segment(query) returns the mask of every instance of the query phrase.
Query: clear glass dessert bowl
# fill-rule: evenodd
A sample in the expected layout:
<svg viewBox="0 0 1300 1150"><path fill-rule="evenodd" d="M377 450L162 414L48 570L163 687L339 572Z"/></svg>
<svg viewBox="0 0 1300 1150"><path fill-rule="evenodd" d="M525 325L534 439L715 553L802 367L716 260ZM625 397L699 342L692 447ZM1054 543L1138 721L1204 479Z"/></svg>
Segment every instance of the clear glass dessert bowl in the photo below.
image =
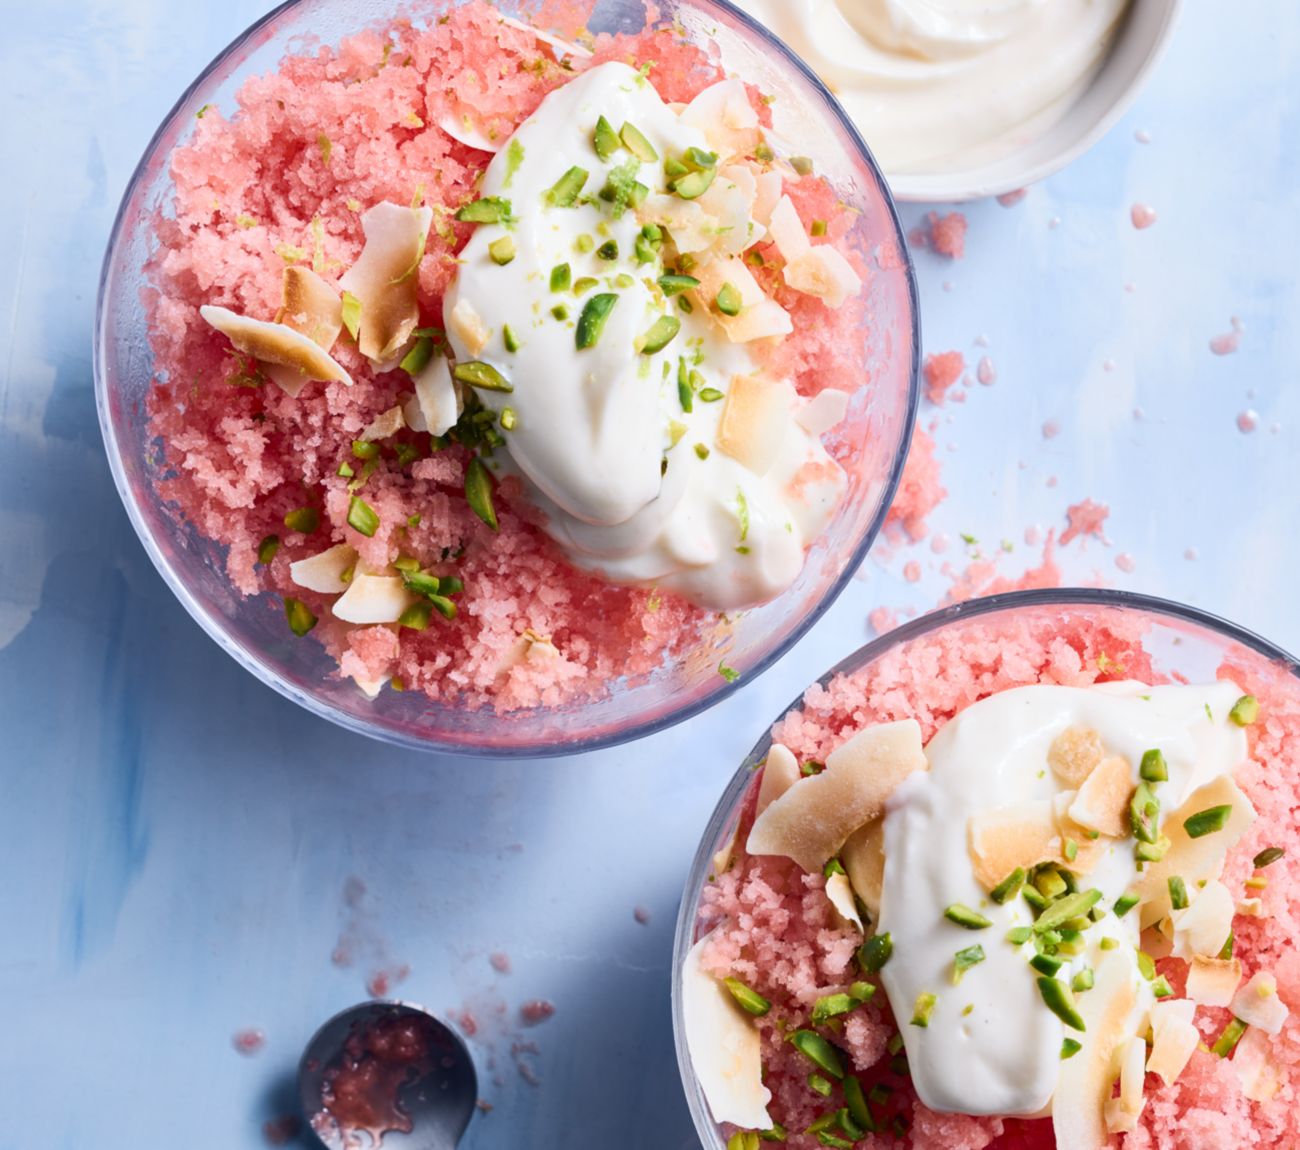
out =
<svg viewBox="0 0 1300 1150"><path fill-rule="evenodd" d="M672 0L659 6L653 21L718 54L723 66L797 112L804 129L797 146L855 215L846 240L871 267L865 285L868 322L854 351L858 385L844 422L828 436L849 476L849 489L829 529L812 545L800 578L776 599L703 634L688 655L638 680L613 682L603 694L554 707L506 711L432 702L421 693L384 690L373 700L337 672L337 662L312 638L298 639L287 629L277 595L241 596L224 573L225 553L161 496L157 483L175 463L151 429L147 399L155 381L145 269L157 246L155 225L175 192L168 159L192 134L197 113L209 104L231 113L239 86L250 77L275 70L282 58L400 18L432 22L453 5L441 0L413 4L399 0L295 0L266 15L224 50L184 93L153 137L127 189L113 229L101 277L94 359L97 405L112 473L134 527L168 586L204 630L246 669L296 703L349 729L408 747L483 755L543 755L572 752L626 741L690 717L715 703L776 662L820 618L859 565L884 521L906 459L917 402L919 331L915 280L889 191L866 145L825 87L784 46L723 0ZM595 32L642 30L648 19L642 0L596 0L587 26ZM503 14L526 19L540 4L502 4ZM722 658L739 676L719 674Z"/></svg>
<svg viewBox="0 0 1300 1150"><path fill-rule="evenodd" d="M897 714L899 694L909 680L936 684L936 699L905 698L924 728L934 723L931 713L966 707L965 695L982 695L1035 679L1040 664L1019 657L1028 650L1070 682L1082 669L1112 678L1124 678L1122 663L1106 663L1105 648L1094 654L1090 646L1098 635L1109 637L1107 648L1143 663L1145 676L1162 681L1212 683L1226 671L1233 681L1257 694L1266 714L1282 699L1292 714L1300 713L1300 661L1259 636L1204 611L1156 598L1112 590L1052 589L1019 592L973 600L923 616L871 642L835 666L812 685L811 725L831 724L862 697ZM772 727L766 728L731 779L711 815L690 868L676 928L672 982L672 1007L676 1052L689 1107L704 1150L724 1150L727 1140L713 1118L690 1056L684 1014L683 969L688 954L701 936L703 896L717 870L719 852L728 850L756 792L760 769L772 745ZM971 680L953 692L953 666L970 669ZM775 720L806 707L810 699L802 693ZM1078 650L1090 651L1093 668L1076 658Z"/></svg>

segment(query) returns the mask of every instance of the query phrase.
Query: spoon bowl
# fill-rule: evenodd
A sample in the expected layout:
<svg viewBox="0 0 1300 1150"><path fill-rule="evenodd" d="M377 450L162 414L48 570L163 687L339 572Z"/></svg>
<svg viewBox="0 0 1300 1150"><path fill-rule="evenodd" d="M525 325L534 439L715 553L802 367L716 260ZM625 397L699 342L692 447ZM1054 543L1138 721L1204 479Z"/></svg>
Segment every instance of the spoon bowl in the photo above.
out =
<svg viewBox="0 0 1300 1150"><path fill-rule="evenodd" d="M478 1095L477 1077L471 1056L463 1041L453 1030L421 1008L405 1003L374 1001L346 1009L323 1024L305 1049L299 1068L298 1091L305 1122L313 1143L331 1150L354 1150L382 1144L388 1150L455 1150L473 1114Z"/></svg>

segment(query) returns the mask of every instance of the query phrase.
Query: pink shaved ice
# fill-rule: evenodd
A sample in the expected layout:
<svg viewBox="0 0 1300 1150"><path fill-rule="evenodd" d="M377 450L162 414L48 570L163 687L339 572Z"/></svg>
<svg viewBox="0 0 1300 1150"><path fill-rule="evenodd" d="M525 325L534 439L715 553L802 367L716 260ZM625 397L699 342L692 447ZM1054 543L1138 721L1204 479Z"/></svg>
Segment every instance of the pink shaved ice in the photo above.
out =
<svg viewBox="0 0 1300 1150"><path fill-rule="evenodd" d="M429 204L435 217L417 279L422 324L441 324L442 300L472 226L455 222L454 211L472 198L489 156L452 139L438 122L468 118L488 135L503 138L573 74L528 32L505 25L485 0L469 0L426 29L404 21L284 58L276 72L247 79L231 119L209 107L171 158L175 200L160 214L145 294L158 379L149 399L152 431L165 446L167 470L157 481L161 493L202 535L226 547L228 577L244 597L269 591L301 599L319 620L311 634L337 659L342 673L422 692L432 700L504 709L547 706L606 693L613 682L646 676L693 644L716 617L670 595L616 586L571 567L540 527L518 484L506 479L495 492L500 531L493 534L469 509L463 493L467 453L456 445L429 455L428 439L404 430L394 442L421 457L404 467L387 449L359 493L381 520L373 539L348 527L349 479L336 474L362 430L411 390L404 371L376 372L346 339L332 349L356 385L311 383L294 399L272 386L248 386L251 367L198 318L201 304L221 305L260 319L276 316L285 263L308 263L331 283L356 261L362 248L361 213L381 201ZM289 564L344 541L358 549L363 561L380 569L406 553L440 576L454 574L465 582L454 623L436 618L426 631L350 627L332 618L329 599L295 586ZM835 311L785 288L773 261L764 273L794 317L795 332L772 358L805 395L860 379L864 300ZM649 31L636 36L596 36L594 63L617 59L653 65L654 84L667 101L686 101L724 75L713 56L677 36ZM787 189L805 219L826 219L828 243L851 227L851 214L820 179L791 179ZM572 33L592 5L550 0L540 18ZM516 649L526 628L550 639L560 654L544 660L520 660ZM285 531L284 515L302 506L319 509L321 527L310 535ZM259 542L280 535L280 550L266 566L258 563ZM768 124L771 112L753 91L754 107ZM851 445L836 449L852 471ZM865 278L864 260L847 252Z"/></svg>
<svg viewBox="0 0 1300 1150"><path fill-rule="evenodd" d="M960 379L965 368L964 355L958 351L950 351L926 356L923 369L927 388L926 395L930 402L936 405L943 405L945 398L945 393Z"/></svg>
<svg viewBox="0 0 1300 1150"><path fill-rule="evenodd" d="M1220 673L1261 699L1261 718L1247 730L1251 755L1236 775L1260 816L1228 860L1222 880L1238 893L1253 870L1251 859L1266 846L1283 846L1288 856L1266 870L1265 917L1237 916L1236 951L1248 976L1256 970L1272 970L1291 1015L1280 1034L1268 1040L1269 1058L1282 1072L1285 1084L1270 1103L1247 1101L1231 1062L1200 1049L1173 1087L1148 1078L1146 1108L1137 1131L1111 1140L1121 1150L1291 1150L1300 1144L1300 1110L1296 1106L1296 1085L1300 1080L1300 956L1293 943L1300 932L1300 831L1295 816L1300 777L1300 692L1287 670L1254 664L1222 666ZM775 724L772 734L802 761L822 760L850 734L868 724L915 717L927 741L960 710L994 693L1035 682L1084 686L1120 677L1162 682L1143 646L1143 623L1109 612L1041 607L956 623L890 651L871 666L807 690L802 705ZM810 1005L820 996L844 991L861 975L851 958L857 932L841 927L824 892L825 880L780 857L750 857L743 850L761 774L744 800L732 864L702 892L698 933L713 932L703 956L704 968L717 977L736 976L772 1002L772 1011L759 1020L772 1119L787 1127L790 1150L817 1150L818 1137L803 1133L812 1120L845 1104L837 1086L826 1099L808 1089L809 1061L781 1037L787 1027L810 1027ZM919 1103L901 1067L891 1067L886 1045L898 1028L883 992L820 1030L841 1049L866 1090L880 1082L892 1090L887 1102L874 1106L883 1131L854 1143L863 1150L899 1146L892 1131L907 1129L902 1145L933 1150L1056 1150L1050 1122L933 1114ZM1211 1045L1230 1017L1229 1011L1201 1008L1196 1013L1203 1037ZM1165 958L1159 965L1181 995L1184 963Z"/></svg>

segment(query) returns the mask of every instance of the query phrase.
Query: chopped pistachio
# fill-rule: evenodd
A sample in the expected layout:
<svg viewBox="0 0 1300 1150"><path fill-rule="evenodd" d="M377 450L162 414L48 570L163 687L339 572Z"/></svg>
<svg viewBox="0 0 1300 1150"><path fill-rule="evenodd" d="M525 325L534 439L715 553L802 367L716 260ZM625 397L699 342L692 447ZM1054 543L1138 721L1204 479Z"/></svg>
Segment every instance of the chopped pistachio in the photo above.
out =
<svg viewBox="0 0 1300 1150"><path fill-rule="evenodd" d="M1138 785L1129 804L1129 818L1132 832L1139 841L1151 844L1157 842L1159 835L1159 818L1160 804L1154 793L1145 781Z"/></svg>
<svg viewBox="0 0 1300 1150"><path fill-rule="evenodd" d="M257 552L258 562L264 565L270 564L274 558L280 546L280 539L278 535L271 534L263 538L259 544Z"/></svg>
<svg viewBox="0 0 1300 1150"><path fill-rule="evenodd" d="M343 291L341 295L341 321L351 337L355 341L358 337L362 307L360 299L348 291Z"/></svg>
<svg viewBox="0 0 1300 1150"><path fill-rule="evenodd" d="M296 636L300 637L304 636L314 628L317 623L317 618L303 602L291 597L284 600L286 618L291 631Z"/></svg>
<svg viewBox="0 0 1300 1150"><path fill-rule="evenodd" d="M1254 695L1248 694L1239 698L1234 704L1229 713L1229 720L1240 728L1254 723L1258 717L1259 711L1259 701Z"/></svg>
<svg viewBox="0 0 1300 1150"><path fill-rule="evenodd" d="M477 389L498 392L513 392L513 386L495 367L483 361L471 361L457 365L453 371L453 379Z"/></svg>
<svg viewBox="0 0 1300 1150"><path fill-rule="evenodd" d="M511 235L505 235L491 242L488 249L490 257L494 263L500 266L508 265L515 259L517 252L515 241Z"/></svg>
<svg viewBox="0 0 1300 1150"><path fill-rule="evenodd" d="M1066 838L1064 844L1064 857L1069 861L1073 861L1077 858L1078 850L1078 842L1071 838Z"/></svg>
<svg viewBox="0 0 1300 1150"><path fill-rule="evenodd" d="M691 380L691 374L686 360L683 356L679 359L678 378L678 392L680 405L684 414L693 412L694 390Z"/></svg>
<svg viewBox="0 0 1300 1150"><path fill-rule="evenodd" d="M598 119L593 138L593 146L600 159L607 160L617 152L622 143L619 135L608 120L602 115Z"/></svg>
<svg viewBox="0 0 1300 1150"><path fill-rule="evenodd" d="M830 1080L815 1072L811 1072L807 1078L807 1084L812 1091L823 1097L828 1097L833 1090L833 1086Z"/></svg>
<svg viewBox="0 0 1300 1150"><path fill-rule="evenodd" d="M659 154L644 134L632 123L628 122L622 126L619 136L623 146L633 155L645 163L653 163L659 159Z"/></svg>
<svg viewBox="0 0 1300 1150"><path fill-rule="evenodd" d="M944 917L955 924L969 930L979 930L988 928L992 925L991 921L965 905L960 903L953 903L944 909Z"/></svg>
<svg viewBox="0 0 1300 1150"><path fill-rule="evenodd" d="M1183 825L1190 838L1197 838L1220 831L1226 826L1233 809L1231 804L1225 804L1199 811L1185 819Z"/></svg>
<svg viewBox="0 0 1300 1150"><path fill-rule="evenodd" d="M1082 1048L1082 1044L1075 1039L1066 1037L1063 1041L1060 1056L1061 1060L1067 1060L1077 1054Z"/></svg>
<svg viewBox="0 0 1300 1150"><path fill-rule="evenodd" d="M1043 975L1052 976L1056 974L1063 964L1062 960L1053 956L1045 954L1036 954L1028 960L1031 967Z"/></svg>
<svg viewBox="0 0 1300 1150"><path fill-rule="evenodd" d="M985 960L986 956L982 946L978 944L965 948L957 952L954 959L954 983L958 982L965 972Z"/></svg>
<svg viewBox="0 0 1300 1150"><path fill-rule="evenodd" d="M1069 890L1069 883L1062 873L1054 868L1049 867L1036 871L1033 880L1034 886L1044 898L1050 900L1061 896Z"/></svg>
<svg viewBox="0 0 1300 1150"><path fill-rule="evenodd" d="M1041 996L1049 1009L1068 1026L1081 1032L1086 1030L1085 1024L1077 1009L1070 989L1054 977L1041 976L1036 980Z"/></svg>
<svg viewBox="0 0 1300 1150"><path fill-rule="evenodd" d="M1070 920L1087 913L1102 897L1102 892L1096 888L1087 891L1077 892L1061 897L1047 907L1035 922L1033 930L1040 933L1061 926Z"/></svg>
<svg viewBox="0 0 1300 1150"><path fill-rule="evenodd" d="M717 154L712 152L707 152L695 146L691 146L683 154L682 160L690 170L705 170L715 168L719 158Z"/></svg>
<svg viewBox="0 0 1300 1150"><path fill-rule="evenodd" d="M740 677L740 673L726 664L725 661L720 661L718 668L718 673L726 682L731 683L737 681Z"/></svg>
<svg viewBox="0 0 1300 1150"><path fill-rule="evenodd" d="M501 411L499 419L501 427L505 430L509 431L513 430L517 427L518 421L517 413L512 408L506 407Z"/></svg>
<svg viewBox="0 0 1300 1150"><path fill-rule="evenodd" d="M896 1056L904 1049L905 1041L901 1032L895 1032L890 1037L887 1043L887 1051L892 1056Z"/></svg>
<svg viewBox="0 0 1300 1150"><path fill-rule="evenodd" d="M504 324L502 331L503 345L508 353L516 353L520 350L521 344L517 335L509 324Z"/></svg>
<svg viewBox="0 0 1300 1150"><path fill-rule="evenodd" d="M1179 876L1169 876L1167 883L1171 906L1172 910L1180 910L1189 907L1189 898L1184 880Z"/></svg>
<svg viewBox="0 0 1300 1150"><path fill-rule="evenodd" d="M829 878L835 874L839 874L843 875L847 873L839 859L837 857L833 857L825 863L823 870L823 876Z"/></svg>
<svg viewBox="0 0 1300 1150"><path fill-rule="evenodd" d="M560 304L551 309L552 316L558 321L564 322L568 320L569 316L569 310L566 305Z"/></svg>
<svg viewBox="0 0 1300 1150"><path fill-rule="evenodd" d="M826 235L827 231L827 224L825 220L816 219L812 221L810 228L811 235L814 237L822 237Z"/></svg>
<svg viewBox="0 0 1300 1150"><path fill-rule="evenodd" d="M716 297L714 302L717 309L721 314L732 317L739 315L744 303L739 290L732 284L728 282L723 284Z"/></svg>
<svg viewBox="0 0 1300 1150"><path fill-rule="evenodd" d="M375 459L379 454L379 447L377 444L363 440L354 440L352 443L352 453L355 458L365 460Z"/></svg>
<svg viewBox="0 0 1300 1150"><path fill-rule="evenodd" d="M570 290L572 284L571 265L566 262L555 266L550 273L549 284L551 292L565 292Z"/></svg>
<svg viewBox="0 0 1300 1150"><path fill-rule="evenodd" d="M700 281L694 277L682 274L666 274L658 278L659 287L667 297L675 296L700 286Z"/></svg>
<svg viewBox="0 0 1300 1150"><path fill-rule="evenodd" d="M1106 951L1117 949L1119 945L1119 941L1115 938L1111 936L1107 936L1100 939L1099 946L1101 950Z"/></svg>
<svg viewBox="0 0 1300 1150"><path fill-rule="evenodd" d="M1085 968L1076 973L1072 981L1072 990L1076 993L1081 993L1092 989L1095 985L1095 975L1091 968Z"/></svg>
<svg viewBox="0 0 1300 1150"><path fill-rule="evenodd" d="M923 992L917 996L914 1005L914 1009L910 1024L921 1028L927 1028L937 1003L937 996L930 992Z"/></svg>
<svg viewBox="0 0 1300 1150"><path fill-rule="evenodd" d="M1234 1016L1221 1033L1211 1049L1214 1054L1222 1058L1227 1057L1234 1049L1248 1028L1247 1024Z"/></svg>
<svg viewBox="0 0 1300 1150"><path fill-rule="evenodd" d="M1285 849L1277 847L1268 847L1256 855L1253 860L1253 866L1257 869L1263 869L1282 859L1285 855Z"/></svg>
<svg viewBox="0 0 1300 1150"><path fill-rule="evenodd" d="M597 257L606 261L616 261L619 257L619 247L616 240L611 239L607 241L598 248L596 252Z"/></svg>
<svg viewBox="0 0 1300 1150"><path fill-rule="evenodd" d="M702 170L689 172L675 180L671 186L672 191L681 198L688 200L693 200L704 194L712 184L716 176L716 168L707 168Z"/></svg>
<svg viewBox="0 0 1300 1150"><path fill-rule="evenodd" d="M432 339L422 338L417 340L400 363L399 367L413 377L421 373L431 360L434 352L434 343Z"/></svg>
<svg viewBox="0 0 1300 1150"><path fill-rule="evenodd" d="M858 1006L859 1002L847 993L838 993L818 998L814 1004L811 1016L813 1026L823 1026L830 1018L850 1012Z"/></svg>
<svg viewBox="0 0 1300 1150"><path fill-rule="evenodd" d="M351 499L347 516L347 522L354 530L367 537L373 537L380 524L379 517L372 508L357 496L353 495Z"/></svg>
<svg viewBox="0 0 1300 1150"><path fill-rule="evenodd" d="M1232 959L1234 955L1235 945L1235 931L1230 929L1228 936L1217 958L1226 961Z"/></svg>
<svg viewBox="0 0 1300 1150"><path fill-rule="evenodd" d="M796 156L790 158L790 164L797 174L801 176L806 176L812 174L814 167L812 160L805 156Z"/></svg>
<svg viewBox="0 0 1300 1150"><path fill-rule="evenodd" d="M854 1121L864 1133L876 1131L877 1125L869 1106L860 1081L852 1075L845 1075L842 1085L847 1111Z"/></svg>
<svg viewBox="0 0 1300 1150"><path fill-rule="evenodd" d="M575 336L576 345L579 350L589 349L596 346L608 318L620 298L616 294L600 293L587 300L577 324Z"/></svg>
<svg viewBox="0 0 1300 1150"><path fill-rule="evenodd" d="M411 605L403 611L399 617L398 623L402 627L417 631L422 631L426 630L431 620L433 605L426 599Z"/></svg>
<svg viewBox="0 0 1300 1150"><path fill-rule="evenodd" d="M695 453L700 460L706 460L711 453L709 448L705 445L701 443L697 443L694 447Z"/></svg>
<svg viewBox="0 0 1300 1150"><path fill-rule="evenodd" d="M1142 780L1149 782L1159 782L1168 780L1168 774L1167 763L1160 749L1151 749L1144 752L1140 766L1140 776Z"/></svg>
<svg viewBox="0 0 1300 1150"><path fill-rule="evenodd" d="M715 388L708 387L698 391L698 396L701 401L709 403L716 402L724 398L724 393Z"/></svg>
<svg viewBox="0 0 1300 1150"><path fill-rule="evenodd" d="M1024 869L1018 867L1003 879L990 893L991 899L1000 906L1013 898L1019 893L1026 880L1026 873Z"/></svg>
<svg viewBox="0 0 1300 1150"><path fill-rule="evenodd" d="M1019 946L1029 941L1033 934L1032 928L1025 926L1020 926L1009 929L1005 937L1008 942L1014 945Z"/></svg>
<svg viewBox="0 0 1300 1150"><path fill-rule="evenodd" d="M507 149L507 159L505 175L503 181L503 187L508 189L511 185L514 177L525 158L525 149L522 143L517 139L512 139Z"/></svg>
<svg viewBox="0 0 1300 1150"><path fill-rule="evenodd" d="M511 201L497 197L485 197L461 207L456 214L457 221L478 224L508 223L511 217Z"/></svg>
<svg viewBox="0 0 1300 1150"><path fill-rule="evenodd" d="M306 507L290 511L284 517L284 524L289 530L305 534L312 534L318 529L320 520L319 512L316 508Z"/></svg>
<svg viewBox="0 0 1300 1150"><path fill-rule="evenodd" d="M573 282L572 289L575 295L582 296L587 292L598 286L600 281L594 277L582 277Z"/></svg>
<svg viewBox="0 0 1300 1150"><path fill-rule="evenodd" d="M1139 970L1145 980L1150 981L1154 979L1156 975L1155 961L1150 955L1143 951L1137 950L1135 956L1135 960Z"/></svg>
<svg viewBox="0 0 1300 1150"><path fill-rule="evenodd" d="M1160 999L1170 997L1175 993L1172 986L1165 977L1161 975L1152 980L1152 991L1155 998Z"/></svg>
<svg viewBox="0 0 1300 1150"><path fill-rule="evenodd" d="M680 331L681 323L675 316L666 315L660 317L643 336L641 350L642 354L653 354L661 351L670 344Z"/></svg>
<svg viewBox="0 0 1300 1150"><path fill-rule="evenodd" d="M1022 889L1021 894L1023 898L1031 907L1036 912L1041 912L1047 906L1047 900L1040 892L1033 883L1025 885Z"/></svg>
<svg viewBox="0 0 1300 1150"><path fill-rule="evenodd" d="M888 962L893 953L892 938L889 932L873 936L866 941L859 950L858 959L861 966L867 973L878 973Z"/></svg>
<svg viewBox="0 0 1300 1150"><path fill-rule="evenodd" d="M845 1073L837 1050L826 1040L812 1030L796 1030L789 1039L795 1048L822 1070L836 1080L842 1080Z"/></svg>
<svg viewBox="0 0 1300 1150"><path fill-rule="evenodd" d="M479 457L475 456L470 461L466 471L465 488L466 499L470 507L480 519L493 531L498 531L498 522L493 503L491 478L487 468Z"/></svg>
<svg viewBox="0 0 1300 1150"><path fill-rule="evenodd" d="M868 1002L872 1000L877 992L877 988L874 984L863 981L858 981L851 984L848 992L857 1002L862 1003Z"/></svg>
<svg viewBox="0 0 1300 1150"><path fill-rule="evenodd" d="M723 980L724 984L735 1000L746 1012L756 1017L765 1016L771 1009L771 1002L734 977L729 977Z"/></svg>

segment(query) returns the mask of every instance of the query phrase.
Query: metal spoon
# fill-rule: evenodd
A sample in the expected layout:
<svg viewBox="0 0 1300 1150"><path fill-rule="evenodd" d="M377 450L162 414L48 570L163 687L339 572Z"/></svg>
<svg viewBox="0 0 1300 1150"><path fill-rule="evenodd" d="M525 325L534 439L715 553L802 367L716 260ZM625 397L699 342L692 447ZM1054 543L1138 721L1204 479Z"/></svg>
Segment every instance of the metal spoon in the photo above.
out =
<svg viewBox="0 0 1300 1150"><path fill-rule="evenodd" d="M299 1066L298 1087L309 1142L334 1150L350 1150L382 1144L385 1150L455 1150L473 1114L478 1094L476 1074L469 1051L455 1032L421 1008L407 1004L375 1001L349 1008L325 1022L308 1044Z"/></svg>

